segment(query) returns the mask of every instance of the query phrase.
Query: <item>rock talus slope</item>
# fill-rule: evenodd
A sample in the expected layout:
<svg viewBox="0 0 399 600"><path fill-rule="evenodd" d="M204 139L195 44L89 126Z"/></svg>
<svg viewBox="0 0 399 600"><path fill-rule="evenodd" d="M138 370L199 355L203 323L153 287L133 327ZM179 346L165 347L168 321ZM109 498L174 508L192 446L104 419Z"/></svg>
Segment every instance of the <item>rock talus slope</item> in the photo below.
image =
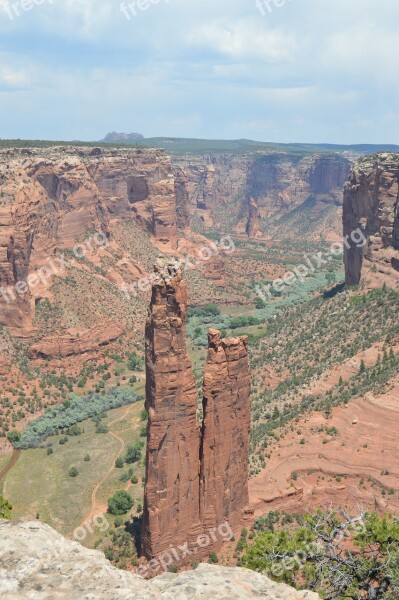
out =
<svg viewBox="0 0 399 600"><path fill-rule="evenodd" d="M200 600L206 598L217 598L221 600L243 600L263 598L267 600L319 600L319 595L306 591L298 592L283 584L276 584L263 575L244 569L235 569L201 564L196 570L178 574L166 573L150 581L145 580L137 575L112 567L101 552L86 549L77 543L67 540L50 527L39 522L13 523L0 520L0 595L3 600L85 600Z"/></svg>

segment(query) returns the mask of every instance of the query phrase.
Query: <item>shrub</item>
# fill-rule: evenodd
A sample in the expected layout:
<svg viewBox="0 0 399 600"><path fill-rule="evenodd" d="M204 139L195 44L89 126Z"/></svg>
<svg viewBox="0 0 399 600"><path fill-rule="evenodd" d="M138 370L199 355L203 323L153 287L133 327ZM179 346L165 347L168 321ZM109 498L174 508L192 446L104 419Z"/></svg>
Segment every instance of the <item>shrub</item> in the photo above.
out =
<svg viewBox="0 0 399 600"><path fill-rule="evenodd" d="M215 552L211 552L209 555L209 563L214 564L218 563L218 558L216 553Z"/></svg>
<svg viewBox="0 0 399 600"><path fill-rule="evenodd" d="M108 512L113 515L123 515L127 513L134 505L134 501L130 494L123 490L118 490L108 501Z"/></svg>
<svg viewBox="0 0 399 600"><path fill-rule="evenodd" d="M118 457L115 462L115 467L119 469L124 467L124 462L122 458L120 457Z"/></svg>
<svg viewBox="0 0 399 600"><path fill-rule="evenodd" d="M12 507L10 503L2 496L0 494L0 518L3 519L11 519L11 515Z"/></svg>
<svg viewBox="0 0 399 600"><path fill-rule="evenodd" d="M22 436L18 438L11 432L15 437L14 447L23 449L30 448L37 448L48 436L55 435L61 430L71 428L78 423L92 417L97 417L106 411L135 402L143 398L130 389L121 387L111 389L107 394L103 395L91 393L85 397L81 397L74 394L70 394L69 399L61 404L47 409L42 416L28 424Z"/></svg>
<svg viewBox="0 0 399 600"><path fill-rule="evenodd" d="M132 464L139 461L141 458L141 445L138 441L133 445L128 445L125 457L125 462L129 464Z"/></svg>
<svg viewBox="0 0 399 600"><path fill-rule="evenodd" d="M76 467L71 467L68 473L69 476L73 478L77 477L79 473Z"/></svg>
<svg viewBox="0 0 399 600"><path fill-rule="evenodd" d="M7 434L7 439L12 443L14 447L18 447L18 444L21 436L19 432L15 430L11 431Z"/></svg>

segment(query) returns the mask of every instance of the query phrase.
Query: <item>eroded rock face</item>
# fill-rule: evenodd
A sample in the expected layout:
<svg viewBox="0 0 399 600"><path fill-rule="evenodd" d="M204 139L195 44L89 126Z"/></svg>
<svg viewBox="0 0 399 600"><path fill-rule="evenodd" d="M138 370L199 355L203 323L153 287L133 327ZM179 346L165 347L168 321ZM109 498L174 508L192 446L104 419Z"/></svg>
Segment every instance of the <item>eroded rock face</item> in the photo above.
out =
<svg viewBox="0 0 399 600"><path fill-rule="evenodd" d="M283 584L277 584L262 575L246 569L238 569L202 564L195 570L178 574L166 573L150 581L145 580L137 575L112 567L101 552L87 549L63 537L50 527L39 522L13 523L0 520L0 595L3 600L94 600L200 600L206 598L216 598L220 600L243 600L263 598L267 600L319 600L319 596L311 592L298 592Z"/></svg>
<svg viewBox="0 0 399 600"><path fill-rule="evenodd" d="M30 358L49 358L64 357L82 354L97 349L102 346L106 345L115 340L125 331L125 327L120 323L112 318L100 325L96 326L78 335L68 337L64 336L45 338L30 347L28 353Z"/></svg>
<svg viewBox="0 0 399 600"><path fill-rule="evenodd" d="M247 337L222 340L219 331L210 330L208 358L204 378L203 422L201 430L196 417L198 402L193 371L186 347L185 328L187 294L180 270L168 275L173 267L160 258L155 268L157 278L153 285L152 297L146 331L146 407L148 416L146 478L142 540L142 552L149 559L156 558L173 547L186 545L190 552L180 560L185 564L208 555L211 550L222 545L224 537L216 534L203 546L198 543L199 536L205 535L227 522L233 530L239 525L248 502L248 450L250 419L250 379L247 344Z"/></svg>
<svg viewBox="0 0 399 600"><path fill-rule="evenodd" d="M297 157L283 154L275 154L258 157L252 165L248 180L248 187L252 197L256 200L263 217L271 217L278 213L279 217L306 201L313 195L317 201L328 200L332 203L342 204L342 189L350 170L350 161L338 155L312 155L301 159Z"/></svg>
<svg viewBox="0 0 399 600"><path fill-rule="evenodd" d="M110 149L75 147L56 147L52 148L0 150L0 290L12 287L46 264L58 251L71 250L91 232L98 231L108 234L110 221L116 219L134 219L153 236L154 244L169 249L177 248L176 199L175 182L171 160L162 150L140 149ZM28 337L32 335L35 299L34 293L29 289L18 295L15 302L9 303L0 298L0 325L6 326L12 334L18 337ZM184 184L184 179L180 185L176 184L178 191Z"/></svg>
<svg viewBox="0 0 399 600"><path fill-rule="evenodd" d="M250 375L247 337L222 339L219 331L209 330L209 345L203 385L203 427L201 445L200 499L201 513L201 520L204 531L227 521L234 531L243 517L243 510L248 504L248 465L250 418Z"/></svg>
<svg viewBox="0 0 399 600"><path fill-rule="evenodd" d="M253 199L257 205L260 216L259 225L255 225L255 232L264 222L263 233L267 235L271 233L270 226L275 218L280 218L301 207L320 220L319 230L312 232L316 237L326 233L323 228L331 228L331 222L336 223L336 228L333 233L335 238L341 237L341 227L340 222L344 183L349 175L351 163L346 157L335 154L316 154L303 157L297 153L271 152L235 155L185 156L175 157L174 161L179 163L187 174L188 182L187 186L190 211L202 220L206 226L210 225L243 234L248 231L248 214Z"/></svg>
<svg viewBox="0 0 399 600"><path fill-rule="evenodd" d="M197 395L194 377L186 346L185 326L187 295L186 286L179 271L173 277L168 277L167 264L160 259L155 269L159 277L153 286L149 317L146 327L146 407L149 417L148 424L146 478L142 540L142 548L146 557L151 558L169 549L170 545L192 544L201 532L199 516L199 427L196 419L197 405Z"/></svg>
<svg viewBox="0 0 399 600"><path fill-rule="evenodd" d="M256 202L252 197L249 203L249 214L247 226L247 233L248 237L252 239L256 237L260 232L260 213Z"/></svg>
<svg viewBox="0 0 399 600"><path fill-rule="evenodd" d="M345 186L343 219L345 244L345 256L346 284L351 285L382 285L384 282L393 287L399 287L399 155L384 153L376 156L362 159L353 166L349 179Z"/></svg>

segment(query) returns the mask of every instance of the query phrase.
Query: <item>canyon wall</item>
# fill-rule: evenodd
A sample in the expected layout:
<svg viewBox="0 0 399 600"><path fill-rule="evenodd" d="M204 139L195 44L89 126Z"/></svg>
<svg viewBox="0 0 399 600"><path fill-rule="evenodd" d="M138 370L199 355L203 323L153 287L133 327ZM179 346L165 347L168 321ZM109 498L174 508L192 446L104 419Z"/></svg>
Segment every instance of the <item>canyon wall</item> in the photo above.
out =
<svg viewBox="0 0 399 600"><path fill-rule="evenodd" d="M38 268L48 265L48 261L61 251L70 250L90 232L102 230L108 236L111 220L134 220L151 235L155 246L172 250L177 247L177 224L176 195L184 205L184 178L174 176L171 160L162 150L80 148L74 147L0 150L0 289L14 288L18 281L23 281ZM0 325L5 325L16 337L28 337L32 334L35 303L35 292L28 288L23 293L17 294L15 302L9 303L0 298ZM184 207L179 210L179 223L185 222ZM37 285L36 294L42 293Z"/></svg>
<svg viewBox="0 0 399 600"><path fill-rule="evenodd" d="M347 285L380 285L384 283L397 289L399 285L399 154L382 153L378 155L361 159L353 167L348 181L345 186L343 216L344 238L348 241L345 245L345 261L346 281ZM361 232L354 235L357 229Z"/></svg>
<svg viewBox="0 0 399 600"><path fill-rule="evenodd" d="M54 300L51 293L52 276L35 286L22 284L21 293L15 294L15 284L25 281L39 269L46 269L65 252L70 252L91 233L101 230L112 242L113 256L104 256L104 262L90 258L96 269L96 276L104 275L114 285L144 276L153 261L142 262L143 249L133 246L131 255L126 252L127 241L113 236L115 226L123 227L132 223L146 232L154 249L176 254L183 250L190 251L192 228L200 234L211 229L254 238L262 236L274 237L307 234L296 221L285 222L283 233L278 228L279 220L299 209L312 195L317 199L302 221L310 225L314 238L327 237L339 229L343 181L348 173L349 161L338 155L297 156L279 152L267 154L254 153L174 156L172 161L163 150L98 148L69 146L63 147L0 150L0 323L14 336L28 341L38 334L35 318L37 304L44 299ZM4 294L7 289L14 290L15 299L8 303ZM57 275L66 278L68 274L61 269ZM62 335L73 336L77 332L67 331ZM89 265L72 265L84 269Z"/></svg>
<svg viewBox="0 0 399 600"><path fill-rule="evenodd" d="M316 205L313 209L316 215L329 208L335 215L333 222L336 234L340 233L340 213L343 197L343 186L349 174L351 162L345 157L337 154L317 154L305 156L301 154L277 152L273 153L251 153L238 155L188 156L175 157L174 161L185 170L188 180L188 195L190 212L202 221L205 226L226 229L254 237L262 230L264 234L268 234L273 223L298 208L312 197ZM258 208L255 216L255 204Z"/></svg>
<svg viewBox="0 0 399 600"><path fill-rule="evenodd" d="M224 539L215 535L216 529L227 521L233 529L238 527L248 502L248 462L250 415L250 380L247 338L222 339L218 331L210 330L208 354L203 387L203 420L201 429L196 417L197 397L193 372L186 348L185 327L187 294L185 284L179 271L168 277L171 266L160 258L155 267L158 278L153 285L152 297L146 331L146 407L148 415L146 477L142 539L142 552L149 560L169 550L171 546L186 545L190 552L186 561L191 562L193 556L200 558L221 547ZM211 530L214 534L204 547L200 543L201 535L208 535Z"/></svg>

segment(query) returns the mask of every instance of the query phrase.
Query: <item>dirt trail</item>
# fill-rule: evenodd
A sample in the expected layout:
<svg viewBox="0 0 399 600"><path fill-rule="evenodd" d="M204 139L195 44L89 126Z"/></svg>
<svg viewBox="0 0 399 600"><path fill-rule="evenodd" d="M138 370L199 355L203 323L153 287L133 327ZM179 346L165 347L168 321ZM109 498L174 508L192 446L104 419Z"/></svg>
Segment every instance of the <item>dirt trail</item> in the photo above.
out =
<svg viewBox="0 0 399 600"><path fill-rule="evenodd" d="M16 463L21 453L21 450L14 450L11 458L9 462L0 472L0 483L2 480L11 469Z"/></svg>
<svg viewBox="0 0 399 600"><path fill-rule="evenodd" d="M126 445L124 440L115 432L109 431L110 435L120 442L120 447L110 468L100 481L97 483L92 492L91 503L91 511L82 521L78 527L82 527L86 522L91 520L97 515L107 510L107 506L101 505L97 505L97 494L100 488L111 475L115 469L115 462L124 450ZM127 418L129 414L134 407L134 404L129 406L125 413L120 417L107 424L110 429L114 424Z"/></svg>

